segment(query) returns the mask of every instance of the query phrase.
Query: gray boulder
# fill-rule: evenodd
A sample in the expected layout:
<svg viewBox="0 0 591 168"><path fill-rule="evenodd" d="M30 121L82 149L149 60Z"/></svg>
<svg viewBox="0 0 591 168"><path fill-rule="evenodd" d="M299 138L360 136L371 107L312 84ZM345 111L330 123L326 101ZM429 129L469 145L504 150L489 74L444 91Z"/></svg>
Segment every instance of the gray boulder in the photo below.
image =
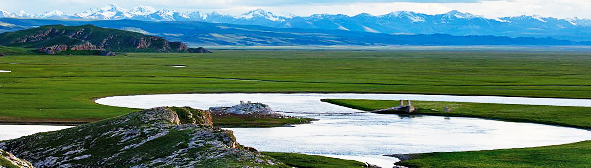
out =
<svg viewBox="0 0 591 168"><path fill-rule="evenodd" d="M235 114L273 114L275 113L268 105L260 103L241 103L241 104L230 107L213 107L209 109L210 111L215 112L221 112Z"/></svg>

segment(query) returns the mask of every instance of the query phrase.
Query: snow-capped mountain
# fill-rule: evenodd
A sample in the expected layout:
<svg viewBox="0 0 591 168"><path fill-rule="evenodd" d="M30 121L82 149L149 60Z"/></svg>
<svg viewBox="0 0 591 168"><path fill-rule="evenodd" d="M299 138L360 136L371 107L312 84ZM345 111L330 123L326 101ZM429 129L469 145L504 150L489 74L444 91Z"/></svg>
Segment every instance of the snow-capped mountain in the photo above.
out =
<svg viewBox="0 0 591 168"><path fill-rule="evenodd" d="M132 17L128 10L122 8L114 4L113 4L100 8L93 8L81 13L74 14L74 16L77 16L86 19L108 20L116 20L130 18Z"/></svg>
<svg viewBox="0 0 591 168"><path fill-rule="evenodd" d="M14 17L13 13L11 13L7 11L1 10L0 8L0 17Z"/></svg>
<svg viewBox="0 0 591 168"><path fill-rule="evenodd" d="M591 27L591 20L587 19L583 19L576 17L575 18L571 18L567 19L565 19L571 23L571 24L581 26Z"/></svg>
<svg viewBox="0 0 591 168"><path fill-rule="evenodd" d="M154 8L150 6L146 6L140 5L141 6L137 6L128 11L129 14L133 16L139 16L148 15L156 12L158 11Z"/></svg>
<svg viewBox="0 0 591 168"><path fill-rule="evenodd" d="M23 18L32 17L32 15L27 13L23 10L21 10L18 12L13 13L13 17Z"/></svg>
<svg viewBox="0 0 591 168"><path fill-rule="evenodd" d="M53 11L40 14L31 15L21 11L14 13L0 10L0 17L42 18L53 19L80 19L103 20L116 20L127 19L149 21L197 21L215 23L222 23L264 26L278 28L294 28L355 31L394 34L448 34L461 36L466 35L489 35L519 37L523 36L532 37L553 37L571 40L587 40L578 38L579 35L591 37L591 20L578 18L561 19L536 15L495 18L487 18L454 10L447 13L431 15L407 11L399 11L377 16L364 13L353 16L338 14L317 14L309 16L296 16L288 14L274 14L259 8L239 15L229 15L216 12L206 13L198 11L188 12L181 12L169 9L162 9L158 10L149 6L137 6L128 10L113 4L100 8L92 8L80 13L69 15L59 11Z"/></svg>
<svg viewBox="0 0 591 168"><path fill-rule="evenodd" d="M277 22L278 21L280 22L285 20L280 17L277 16L270 12L264 11L264 10L259 8L259 9L254 10L243 14L237 17L237 18L246 19L263 19Z"/></svg>
<svg viewBox="0 0 591 168"><path fill-rule="evenodd" d="M68 15L67 16L64 12L57 10L53 10L55 11L51 11L39 14L32 15L33 18L53 19L69 19L72 17Z"/></svg>

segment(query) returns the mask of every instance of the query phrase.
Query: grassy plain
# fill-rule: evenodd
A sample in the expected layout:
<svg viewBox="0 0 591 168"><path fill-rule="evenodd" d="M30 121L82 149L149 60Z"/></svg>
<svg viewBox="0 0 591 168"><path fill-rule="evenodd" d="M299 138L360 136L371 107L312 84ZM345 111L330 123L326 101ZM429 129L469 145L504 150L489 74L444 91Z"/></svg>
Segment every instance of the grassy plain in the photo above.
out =
<svg viewBox="0 0 591 168"><path fill-rule="evenodd" d="M120 95L171 93L271 92L348 92L371 93L405 93L547 97L591 98L591 53L546 53L538 52L524 53L502 52L442 52L344 51L218 51L212 54L155 54L133 53L118 57L25 55L0 57L0 69L12 71L12 73L0 73L0 122L90 122L125 114L137 110L99 105L92 102L96 98ZM403 162L408 165L430 167L512 167L546 166L551 167L583 167L591 164L591 141L574 144L537 148L458 153L423 154L418 160ZM572 116L563 120L537 117L536 112L531 115L513 116L533 122L550 121L560 124L582 127L589 127L586 114L579 120ZM543 116L551 116L562 112L541 107L521 109L537 110ZM577 109L570 109L563 112L581 114ZM186 65L186 68L175 68L170 65ZM511 116L511 111L506 111L505 117ZM470 108L488 108L474 105Z"/></svg>
<svg viewBox="0 0 591 168"><path fill-rule="evenodd" d="M496 150L488 151L432 153L413 155L414 159L401 162L396 164L413 167L582 167L580 168L591 166L591 141L586 141L572 144L543 147L519 149ZM579 107L567 107L545 106L491 104L475 103L439 102L417 101L413 101L413 105L419 109L416 113L429 115L473 117L513 121L519 121L560 125L569 126L587 129L591 129L591 108ZM362 110L370 110L384 109L398 103L397 101L371 100L347 100L331 99L324 101L344 106ZM441 110L446 107L452 110L448 112Z"/></svg>
<svg viewBox="0 0 591 168"><path fill-rule="evenodd" d="M278 160L279 160L287 165L292 167L305 168L342 168L367 167L364 163L356 161L339 159L321 156L290 153L265 152L262 153Z"/></svg>
<svg viewBox="0 0 591 168"><path fill-rule="evenodd" d="M474 95L491 95L547 97L591 98L591 57L590 53L577 53L445 52L344 51L219 51L212 54L157 54L135 53L114 57L86 56L61 56L37 55L0 57L0 69L12 71L12 73L0 73L0 121L7 122L88 122L121 115L135 110L130 109L97 105L92 101L96 98L119 95L171 93L269 92L353 92L376 93L408 93ZM169 65L186 65L186 68L175 68Z"/></svg>

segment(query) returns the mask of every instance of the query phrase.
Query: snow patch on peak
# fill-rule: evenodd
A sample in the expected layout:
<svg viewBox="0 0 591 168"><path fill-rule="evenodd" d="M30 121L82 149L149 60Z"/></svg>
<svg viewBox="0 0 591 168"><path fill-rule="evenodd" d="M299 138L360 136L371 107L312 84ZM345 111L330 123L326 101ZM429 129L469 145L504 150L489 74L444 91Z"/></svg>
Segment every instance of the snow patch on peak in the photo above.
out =
<svg viewBox="0 0 591 168"><path fill-rule="evenodd" d="M47 12L42 14L36 15L39 17L43 18L47 18L60 17L64 16L64 13L58 10L54 10L54 11Z"/></svg>
<svg viewBox="0 0 591 168"><path fill-rule="evenodd" d="M290 13L278 13L280 14L275 14L276 16L281 17L287 18L290 19L298 16L295 15Z"/></svg>
<svg viewBox="0 0 591 168"><path fill-rule="evenodd" d="M534 15L531 17L542 22L548 22L544 19L545 18L539 15Z"/></svg>
<svg viewBox="0 0 591 168"><path fill-rule="evenodd" d="M174 10L166 9L162 9L160 10L159 10L155 13L159 14L172 15L177 12Z"/></svg>
<svg viewBox="0 0 591 168"><path fill-rule="evenodd" d="M0 8L0 17L13 17L11 13L7 11L1 10Z"/></svg>
<svg viewBox="0 0 591 168"><path fill-rule="evenodd" d="M465 13L455 10L453 10L444 14L448 16L447 17L452 18L467 19L478 18L480 17L469 13Z"/></svg>
<svg viewBox="0 0 591 168"><path fill-rule="evenodd" d="M414 12L410 11L395 11L397 12L392 12L388 14L380 16L381 17L389 17L406 18L410 20L410 21L414 23L417 22L424 22L425 20L425 18L424 18L418 14Z"/></svg>
<svg viewBox="0 0 591 168"><path fill-rule="evenodd" d="M362 26L366 32L377 33L381 33L378 31L373 29L366 26Z"/></svg>
<svg viewBox="0 0 591 168"><path fill-rule="evenodd" d="M284 21L283 19L278 16L277 16L270 12L264 11L264 10L259 8L255 10L247 12L241 15L236 17L237 18L249 19L256 18L262 18L267 19L273 21Z"/></svg>
<svg viewBox="0 0 591 168"><path fill-rule="evenodd" d="M101 8L100 9L104 11L111 11L113 12L117 11L121 12L125 12L126 10L122 8L115 4L110 4L106 6Z"/></svg>
<svg viewBox="0 0 591 168"><path fill-rule="evenodd" d="M162 9L152 14L149 15L154 16L156 16L156 18L161 18L156 20L174 21L175 19L175 14L179 13L174 10L166 9Z"/></svg>
<svg viewBox="0 0 591 168"><path fill-rule="evenodd" d="M500 22L506 23L510 23L512 21L505 20L501 18L493 18L493 20Z"/></svg>
<svg viewBox="0 0 591 168"><path fill-rule="evenodd" d="M32 15L27 13L23 10L18 11L20 12L16 12L12 15L14 15L14 17L29 17Z"/></svg>
<svg viewBox="0 0 591 168"><path fill-rule="evenodd" d="M138 6L137 6L128 11L129 14L138 16L147 15L157 12L158 11L154 8L150 6L146 6L140 5Z"/></svg>
<svg viewBox="0 0 591 168"><path fill-rule="evenodd" d="M392 12L388 14L382 16L400 17L405 16L413 16L417 14L411 11L394 11L396 12Z"/></svg>
<svg viewBox="0 0 591 168"><path fill-rule="evenodd" d="M101 10L98 8L91 8L81 13L78 13L74 15L77 16L85 18L90 16L99 11Z"/></svg>
<svg viewBox="0 0 591 168"><path fill-rule="evenodd" d="M567 21L571 24L576 26L577 24L578 26L577 21L579 20L581 20L577 17L573 18L569 18L565 19Z"/></svg>
<svg viewBox="0 0 591 168"><path fill-rule="evenodd" d="M425 20L425 18L418 16L413 16L408 18L411 19L412 22L424 22Z"/></svg>
<svg viewBox="0 0 591 168"><path fill-rule="evenodd" d="M589 19L585 19L577 17L573 18L564 19L566 20L573 25L577 26L590 27L591 27L591 20Z"/></svg>
<svg viewBox="0 0 591 168"><path fill-rule="evenodd" d="M339 25L338 29L341 30L349 31L350 30L345 27L341 25Z"/></svg>

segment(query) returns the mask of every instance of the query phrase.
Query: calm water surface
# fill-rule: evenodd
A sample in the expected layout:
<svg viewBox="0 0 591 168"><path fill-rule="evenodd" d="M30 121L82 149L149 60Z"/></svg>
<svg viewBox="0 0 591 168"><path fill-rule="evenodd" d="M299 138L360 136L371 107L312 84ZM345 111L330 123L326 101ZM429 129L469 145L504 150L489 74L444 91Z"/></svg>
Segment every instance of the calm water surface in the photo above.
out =
<svg viewBox="0 0 591 168"><path fill-rule="evenodd" d="M99 99L96 103L113 106L139 108L149 108L163 106L190 106L196 108L205 109L216 106L229 106L237 104L240 100L258 102L268 104L275 110L291 115L315 118L320 120L310 124L298 125L294 127L264 128L228 128L234 131L239 143L250 146L262 151L293 152L337 157L362 161L389 167L397 160L393 158L380 156L386 154L462 151L519 148L563 144L587 140L591 139L591 132L586 130L537 124L506 122L471 118L427 116L403 117L396 115L386 115L367 113L352 109L321 102L324 98L393 100L406 99L415 100L488 103L542 105L591 107L591 100L579 99L530 98L483 96L458 96L403 94L175 94L173 95L154 95L122 96Z"/></svg>
<svg viewBox="0 0 591 168"><path fill-rule="evenodd" d="M54 131L69 128L72 126L61 126L39 125L0 125L0 141L2 140L6 140L18 138L24 136L31 135L36 133L43 132Z"/></svg>
<svg viewBox="0 0 591 168"><path fill-rule="evenodd" d="M290 115L320 119L311 124L297 125L293 127L265 128L227 128L234 131L239 143L262 151L293 152L328 156L363 161L389 168L397 159L381 155L388 154L484 150L541 146L563 144L587 140L591 140L591 132L586 130L537 124L506 122L471 118L426 116L405 117L403 116L374 114L321 102L324 98L355 99L396 100L403 99L431 101L471 102L484 103L517 104L591 107L591 100L578 99L529 98L482 96L457 96L402 94L175 94L171 95L154 95L122 96L99 99L96 103L113 106L139 108L148 108L164 106L189 106L201 109L217 106L232 106L243 100L268 104L275 110ZM30 134L69 128L64 126L0 125L0 140L11 139Z"/></svg>

